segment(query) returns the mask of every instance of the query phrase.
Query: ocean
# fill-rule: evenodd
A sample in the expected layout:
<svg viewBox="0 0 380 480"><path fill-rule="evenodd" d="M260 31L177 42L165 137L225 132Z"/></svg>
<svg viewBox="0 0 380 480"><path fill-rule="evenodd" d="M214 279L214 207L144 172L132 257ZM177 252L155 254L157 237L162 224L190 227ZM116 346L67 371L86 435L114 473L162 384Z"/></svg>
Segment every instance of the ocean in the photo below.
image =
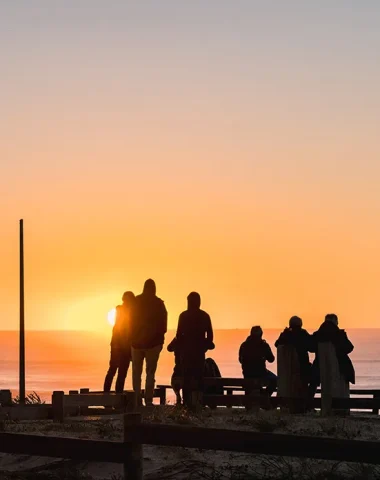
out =
<svg viewBox="0 0 380 480"><path fill-rule="evenodd" d="M93 390L101 390L108 365L110 335L101 333L65 331L31 331L26 334L26 392L36 391L43 400L50 401L52 391L86 388ZM356 372L356 387L372 389L380 388L379 353L380 329L353 329L346 332L356 348L351 356ZM208 353L217 363L224 377L241 377L241 369L238 360L238 348L248 335L248 330L215 330L216 349ZM11 389L15 396L18 392L18 332L2 331L0 335L0 389ZM174 364L174 357L165 347L161 355L156 378L157 384L169 384ZM274 343L281 331L276 329L265 329L264 336L276 354ZM165 337L168 344L176 333L170 330ZM127 376L126 388L131 388L131 371ZM268 368L276 373L276 364L268 364Z"/></svg>

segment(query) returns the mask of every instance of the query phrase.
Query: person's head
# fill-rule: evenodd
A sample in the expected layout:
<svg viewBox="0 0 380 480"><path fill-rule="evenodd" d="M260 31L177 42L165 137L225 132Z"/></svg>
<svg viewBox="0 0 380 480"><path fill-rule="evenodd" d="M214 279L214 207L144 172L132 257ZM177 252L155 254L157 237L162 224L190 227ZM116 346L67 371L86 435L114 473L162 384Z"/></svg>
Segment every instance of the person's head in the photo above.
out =
<svg viewBox="0 0 380 480"><path fill-rule="evenodd" d="M338 326L338 318L336 314L327 314L325 317L325 322L331 323L337 326Z"/></svg>
<svg viewBox="0 0 380 480"><path fill-rule="evenodd" d="M263 330L262 330L261 326L253 326L251 329L251 335L252 337L261 339L263 334Z"/></svg>
<svg viewBox="0 0 380 480"><path fill-rule="evenodd" d="M303 323L301 318L297 316L292 316L289 321L289 327L293 329L296 328L301 328Z"/></svg>
<svg viewBox="0 0 380 480"><path fill-rule="evenodd" d="M198 292L192 292L188 295L187 299L188 303L188 309L199 309L201 304L201 298Z"/></svg>
<svg viewBox="0 0 380 480"><path fill-rule="evenodd" d="M124 305L130 305L133 301L135 299L135 295L131 291L127 291L123 293L122 300Z"/></svg>
<svg viewBox="0 0 380 480"><path fill-rule="evenodd" d="M156 293L156 285L154 281L155 280L149 279L147 280L146 280L144 285L143 292L145 294L151 295L155 295Z"/></svg>

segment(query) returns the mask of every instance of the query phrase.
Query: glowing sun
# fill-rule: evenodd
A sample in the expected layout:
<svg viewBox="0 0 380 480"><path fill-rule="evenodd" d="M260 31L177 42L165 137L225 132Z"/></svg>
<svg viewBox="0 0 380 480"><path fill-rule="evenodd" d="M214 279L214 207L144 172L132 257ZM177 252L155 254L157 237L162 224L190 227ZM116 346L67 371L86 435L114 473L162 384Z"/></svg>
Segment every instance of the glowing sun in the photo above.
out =
<svg viewBox="0 0 380 480"><path fill-rule="evenodd" d="M107 315L107 319L110 325L113 326L114 326L116 317L116 308L114 308L110 310Z"/></svg>

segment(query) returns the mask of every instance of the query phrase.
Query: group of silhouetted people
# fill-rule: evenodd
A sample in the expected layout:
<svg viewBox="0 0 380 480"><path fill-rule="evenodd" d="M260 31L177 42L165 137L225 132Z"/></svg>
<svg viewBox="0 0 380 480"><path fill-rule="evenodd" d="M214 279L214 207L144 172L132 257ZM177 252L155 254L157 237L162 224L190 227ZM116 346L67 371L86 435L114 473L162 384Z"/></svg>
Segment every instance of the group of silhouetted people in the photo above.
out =
<svg viewBox="0 0 380 480"><path fill-rule="evenodd" d="M116 392L123 393L125 381L130 364L132 361L132 381L138 404L142 405L142 375L144 360L146 364L145 405L149 406L153 404L156 370L167 330L167 311L163 301L156 296L156 286L154 281L150 279L145 282L142 294L136 296L131 292L125 292L122 298L123 304L116 307L116 316L112 334L110 363L104 384L104 392L110 391L113 379L117 371ZM215 349L212 323L209 315L201 309L201 299L199 293L193 292L187 296L188 307L179 317L176 335L168 346L168 351L174 353L175 363L172 379L172 386L178 402L190 407L197 401L197 395L202 393L223 394L223 389L203 385L203 377L221 377L217 364L210 358L206 359L206 351ZM354 348L345 331L338 327L338 317L334 314L328 314L319 329L311 335L303 327L301 318L293 316L275 343L275 347L286 346L293 347L298 358L300 379L310 398L314 397L316 391L321 382L319 350L318 345L325 342L331 343L334 347L343 382L355 384L355 372L349 354ZM263 338L263 331L260 326L254 326L239 350L239 359L245 379L258 379L265 388L266 395L271 396L277 387L277 376L267 369L266 362L273 363L275 358L269 345ZM309 359L309 353L316 353L313 365ZM179 395L182 388L183 399Z"/></svg>
<svg viewBox="0 0 380 480"><path fill-rule="evenodd" d="M346 384L355 383L355 371L349 355L354 348L345 331L339 328L337 314L327 314L324 321L318 330L311 335L303 327L302 319L296 316L291 317L288 327L284 329L275 343L276 348L287 345L293 347L298 357L300 380L308 394L308 398L313 398L321 382L319 350L317 345L329 342L333 345L338 363L341 378ZM266 368L266 362L273 363L275 358L269 345L263 338L263 331L259 325L251 328L251 334L241 346L239 353L239 360L242 366L243 376L248 379L257 378L261 379L263 383L267 385L266 391L269 396L276 390L277 382L277 377ZM311 364L308 353L315 353L315 360Z"/></svg>
<svg viewBox="0 0 380 480"><path fill-rule="evenodd" d="M117 394L123 392L129 366L132 360L132 381L138 404L142 404L141 381L144 359L146 363L145 405L150 407L153 403L156 371L160 354L162 350L167 329L167 311L163 301L156 296L156 286L154 281L150 279L145 282L142 294L136 297L132 292L125 292L122 298L124 303L116 307L116 316L112 334L110 363L104 384L104 392L110 391L113 379L117 371L116 389ZM182 387L184 404L190 405L192 394L202 389L202 381L206 366L210 371L210 362L206 362L205 355L206 351L214 348L212 323L209 315L200 309L201 299L199 293L193 292L188 295L188 308L179 317L177 333L175 338L168 347L169 351L175 352L175 370L173 378L182 378L181 384L176 393L179 399L179 391Z"/></svg>

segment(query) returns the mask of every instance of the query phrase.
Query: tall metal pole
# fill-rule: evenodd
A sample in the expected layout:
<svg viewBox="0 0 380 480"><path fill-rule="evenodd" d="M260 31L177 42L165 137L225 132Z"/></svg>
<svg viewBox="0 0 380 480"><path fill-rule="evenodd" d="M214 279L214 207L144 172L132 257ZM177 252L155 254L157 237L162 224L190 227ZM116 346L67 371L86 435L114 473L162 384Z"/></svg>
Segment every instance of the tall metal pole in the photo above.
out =
<svg viewBox="0 0 380 480"><path fill-rule="evenodd" d="M24 239L23 222L23 218L20 221L20 324L19 355L20 353L19 362L19 395L20 403L25 404L25 320L24 316L25 312L24 307Z"/></svg>

